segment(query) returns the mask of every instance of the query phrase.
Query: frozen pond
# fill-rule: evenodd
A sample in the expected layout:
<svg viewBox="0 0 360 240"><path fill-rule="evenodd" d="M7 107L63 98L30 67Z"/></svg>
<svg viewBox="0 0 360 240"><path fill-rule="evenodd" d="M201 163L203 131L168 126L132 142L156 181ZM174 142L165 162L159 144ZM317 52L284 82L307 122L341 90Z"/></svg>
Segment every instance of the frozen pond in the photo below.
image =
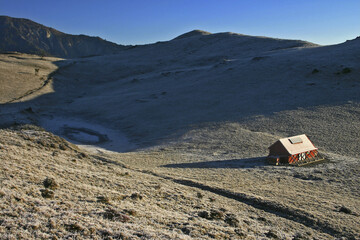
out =
<svg viewBox="0 0 360 240"><path fill-rule="evenodd" d="M128 141L124 134L117 130L113 129L107 128L101 125L95 123L87 122L81 119L61 117L51 116L45 116L40 121L41 126L47 130L56 134L77 145L82 148L86 148L88 150L95 151L95 152L108 150L110 151L123 152L128 151L136 147Z"/></svg>
<svg viewBox="0 0 360 240"><path fill-rule="evenodd" d="M63 126L63 134L68 138L74 141L75 141L88 144L95 144L104 143L108 141L109 141L109 139L106 134L102 134L93 130L85 128L76 128L67 126Z"/></svg>

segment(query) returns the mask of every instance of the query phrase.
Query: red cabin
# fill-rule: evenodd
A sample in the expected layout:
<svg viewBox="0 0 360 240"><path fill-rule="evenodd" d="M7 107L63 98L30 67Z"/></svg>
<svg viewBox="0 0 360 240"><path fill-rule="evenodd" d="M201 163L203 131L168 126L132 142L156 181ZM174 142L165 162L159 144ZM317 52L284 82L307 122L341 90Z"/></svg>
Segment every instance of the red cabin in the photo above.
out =
<svg viewBox="0 0 360 240"><path fill-rule="evenodd" d="M323 159L318 152L318 148L316 148L307 136L305 134L286 138L280 139L273 144L269 148L269 154L267 158L269 162L277 165L281 164L304 165L308 163L311 163L315 161L323 160Z"/></svg>

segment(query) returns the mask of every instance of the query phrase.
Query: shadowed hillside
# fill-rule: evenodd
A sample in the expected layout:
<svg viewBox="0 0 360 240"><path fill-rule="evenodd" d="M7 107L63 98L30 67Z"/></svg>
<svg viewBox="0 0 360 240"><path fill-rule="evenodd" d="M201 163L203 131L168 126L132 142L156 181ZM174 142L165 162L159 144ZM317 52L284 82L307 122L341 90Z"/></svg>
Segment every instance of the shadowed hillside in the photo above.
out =
<svg viewBox="0 0 360 240"><path fill-rule="evenodd" d="M73 58L87 56L110 54L114 53L124 48L124 47L97 37L92 37L84 35L74 35L66 34L52 28L47 27L27 19L17 18L13 18L6 16L0 16L0 52L15 51L25 53L35 54L65 58Z"/></svg>
<svg viewBox="0 0 360 240"><path fill-rule="evenodd" d="M100 122L104 122L124 131L136 141L151 145L185 129L194 124L215 123L226 121L241 121L248 117L267 115L287 110L295 110L299 108L343 104L359 99L358 90L359 65L356 59L360 48L357 40L334 46L319 46L303 41L248 36L230 33L217 33L219 34L201 35L178 39L166 42L136 47L115 55L96 57L83 61L72 62L67 68L61 68L55 76L55 94L45 98L44 104L48 103L49 99L57 99L58 104L64 102L67 112L74 112L89 119L95 119ZM293 124L289 126L300 126ZM345 71L349 68L350 72Z"/></svg>

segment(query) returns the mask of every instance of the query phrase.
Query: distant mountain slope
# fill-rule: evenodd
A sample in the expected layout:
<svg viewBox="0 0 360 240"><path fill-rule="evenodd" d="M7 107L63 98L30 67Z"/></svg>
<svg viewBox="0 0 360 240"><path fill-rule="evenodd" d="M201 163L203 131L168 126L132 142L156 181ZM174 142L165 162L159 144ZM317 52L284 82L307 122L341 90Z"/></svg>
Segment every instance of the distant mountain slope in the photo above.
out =
<svg viewBox="0 0 360 240"><path fill-rule="evenodd" d="M71 58L95 55L99 55L110 54L118 51L124 47L97 37L92 37L84 35L70 35L42 25L27 19L17 18L13 18L6 16L0 16L0 51L14 51L26 53L48 55L64 58Z"/></svg>

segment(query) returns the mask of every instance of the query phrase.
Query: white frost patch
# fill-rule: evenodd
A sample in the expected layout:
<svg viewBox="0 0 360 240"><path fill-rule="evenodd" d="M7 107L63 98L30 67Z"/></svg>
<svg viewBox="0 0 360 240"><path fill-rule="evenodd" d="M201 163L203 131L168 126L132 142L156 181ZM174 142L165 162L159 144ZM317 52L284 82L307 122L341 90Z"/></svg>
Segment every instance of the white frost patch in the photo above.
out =
<svg viewBox="0 0 360 240"><path fill-rule="evenodd" d="M114 129L107 128L101 125L93 123L87 122L81 119L62 117L48 116L41 119L40 122L41 126L47 130L56 134L77 145L81 148L83 148L92 152L103 152L110 151L123 152L128 151L136 147L135 145L130 143L123 133Z"/></svg>

